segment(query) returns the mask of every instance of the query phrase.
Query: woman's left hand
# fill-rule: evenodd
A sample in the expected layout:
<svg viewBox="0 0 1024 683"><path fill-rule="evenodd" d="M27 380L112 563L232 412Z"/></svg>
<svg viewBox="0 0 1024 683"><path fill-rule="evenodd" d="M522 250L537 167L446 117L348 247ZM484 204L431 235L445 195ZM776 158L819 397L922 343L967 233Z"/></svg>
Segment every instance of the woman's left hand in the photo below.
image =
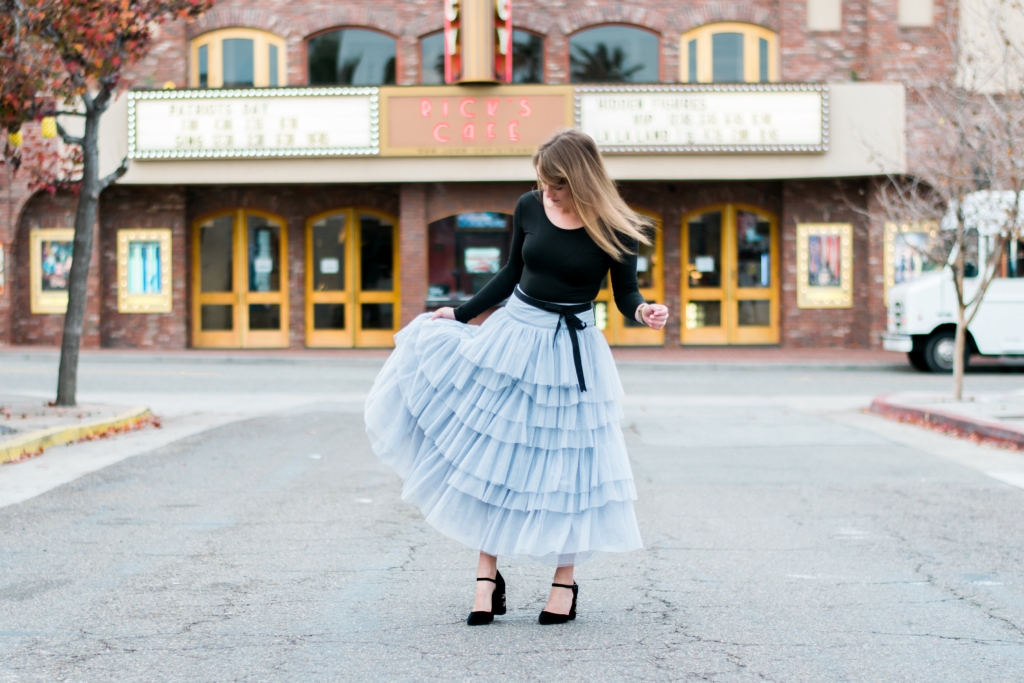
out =
<svg viewBox="0 0 1024 683"><path fill-rule="evenodd" d="M660 330L664 328L667 322L669 314L669 309L665 305L659 304L649 304L643 308L641 315L645 324L651 328L656 330Z"/></svg>

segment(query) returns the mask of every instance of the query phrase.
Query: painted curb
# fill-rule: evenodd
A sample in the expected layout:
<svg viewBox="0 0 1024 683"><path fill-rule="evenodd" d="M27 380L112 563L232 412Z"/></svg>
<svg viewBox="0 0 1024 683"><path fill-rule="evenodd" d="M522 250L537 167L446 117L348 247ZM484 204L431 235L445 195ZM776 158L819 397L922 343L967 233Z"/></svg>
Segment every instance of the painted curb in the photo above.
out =
<svg viewBox="0 0 1024 683"><path fill-rule="evenodd" d="M899 403L890 399L887 395L874 398L868 411L884 417L900 421L920 421L930 425L952 428L959 430L968 436L977 436L984 440L998 442L1024 450L1024 432L1004 426L1000 424L932 408L922 408Z"/></svg>
<svg viewBox="0 0 1024 683"><path fill-rule="evenodd" d="M73 425L53 427L48 429L39 430L0 442L0 464L16 460L26 453L33 454L54 446L69 443L114 429L136 424L152 417L149 408L138 406L111 418L103 418Z"/></svg>

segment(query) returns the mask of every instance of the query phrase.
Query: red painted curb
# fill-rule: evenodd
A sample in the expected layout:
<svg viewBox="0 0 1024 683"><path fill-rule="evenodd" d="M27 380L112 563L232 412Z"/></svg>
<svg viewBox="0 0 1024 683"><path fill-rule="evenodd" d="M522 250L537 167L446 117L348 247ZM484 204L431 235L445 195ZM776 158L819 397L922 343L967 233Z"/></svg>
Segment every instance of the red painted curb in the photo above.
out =
<svg viewBox="0 0 1024 683"><path fill-rule="evenodd" d="M943 430L952 430L963 436L972 437L988 442L992 442L1019 450L1024 450L1024 432L1007 427L1003 425L931 408L922 408L900 404L890 400L888 396L884 395L874 398L868 411L887 418L902 422L911 422L936 427Z"/></svg>

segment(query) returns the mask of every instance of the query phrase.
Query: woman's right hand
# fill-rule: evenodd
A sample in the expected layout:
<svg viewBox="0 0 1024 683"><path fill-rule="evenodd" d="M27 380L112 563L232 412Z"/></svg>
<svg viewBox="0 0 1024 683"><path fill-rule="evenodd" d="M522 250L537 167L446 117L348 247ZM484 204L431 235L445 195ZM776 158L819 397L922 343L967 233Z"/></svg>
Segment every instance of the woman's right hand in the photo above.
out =
<svg viewBox="0 0 1024 683"><path fill-rule="evenodd" d="M450 307L443 307L436 310L431 317L430 320L443 319L456 320L454 312L454 308Z"/></svg>

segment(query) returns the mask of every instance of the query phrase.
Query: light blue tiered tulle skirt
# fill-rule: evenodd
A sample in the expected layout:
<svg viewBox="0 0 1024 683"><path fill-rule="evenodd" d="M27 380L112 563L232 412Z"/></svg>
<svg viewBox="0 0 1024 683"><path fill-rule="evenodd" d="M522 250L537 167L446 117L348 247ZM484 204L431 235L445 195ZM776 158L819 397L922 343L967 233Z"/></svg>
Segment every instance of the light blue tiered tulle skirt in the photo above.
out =
<svg viewBox="0 0 1024 683"><path fill-rule="evenodd" d="M628 551L643 547L632 506L636 494L620 424L622 389L611 352L591 313L577 314L588 326L578 334L587 392L578 389L571 344L564 321L556 335L558 315L534 308L514 297L479 327L422 315L396 335L396 347L377 378L365 406L366 429L375 452L405 480L402 499L420 508L429 524L461 543L495 556L526 556L553 565L576 564L598 553Z"/></svg>

